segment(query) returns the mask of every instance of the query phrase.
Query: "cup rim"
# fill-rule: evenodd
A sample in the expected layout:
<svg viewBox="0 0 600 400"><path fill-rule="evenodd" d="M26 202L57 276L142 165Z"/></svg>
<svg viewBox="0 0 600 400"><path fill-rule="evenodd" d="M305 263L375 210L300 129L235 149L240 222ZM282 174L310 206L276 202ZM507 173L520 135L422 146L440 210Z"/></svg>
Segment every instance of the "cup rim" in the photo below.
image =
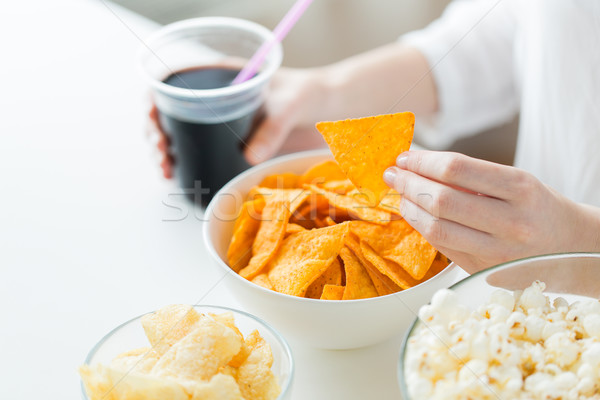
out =
<svg viewBox="0 0 600 400"><path fill-rule="evenodd" d="M230 26L256 34L263 39L263 43L274 38L273 32L260 24L244 19L229 17L199 17L179 21L166 25L151 35L144 43L138 54L138 67L145 81L155 90L173 97L184 98L212 98L228 96L247 91L265 84L280 66L283 58L281 42L276 43L270 51L274 56L274 62L266 64L266 68L260 71L253 77L244 82L235 85L212 89L195 89L181 88L169 85L150 75L144 65L144 58L149 57L157 57L151 47L172 33L199 27L222 26Z"/></svg>
<svg viewBox="0 0 600 400"><path fill-rule="evenodd" d="M496 265L474 273L450 286L448 289L452 290L463 285L469 281L483 275L492 273L492 272L508 268L525 262L537 260L550 260L560 258L591 258L600 259L600 252L564 252L560 253L555 253L531 256L505 262ZM406 355L407 347L409 339L418 324L419 320L418 314L409 327L405 334L400 348L400 352L397 367L397 377L403 399L410 399L408 394L404 368L404 362Z"/></svg>
<svg viewBox="0 0 600 400"><path fill-rule="evenodd" d="M410 288L386 295L363 299L357 299L338 301L325 301L316 299L294 296L274 291L252 283L233 271L219 255L209 234L209 227L211 224L218 198L231 187L244 180L258 171L256 170L267 169L283 162L291 161L309 157L328 156L332 157L331 152L326 148L321 149L298 152L280 156L264 162L253 167L241 173L232 179L217 192L206 208L204 215L207 217L203 227L203 242L211 257L216 261L220 268L241 282L256 290L271 294L284 299L294 299L299 301L323 305L337 305L341 307L351 304L360 303L385 301L388 299L399 296L406 292L418 290L429 283L434 279L448 274L459 266L453 262L433 277L417 285Z"/></svg>
<svg viewBox="0 0 600 400"><path fill-rule="evenodd" d="M281 392L277 398L282 400L291 388L295 372L295 362L291 348L282 334L271 325L262 319L245 311L228 307L208 304L196 304L191 306L196 309L211 308L221 310L224 312L230 312L240 314L253 320L266 329L272 334L283 348L285 354L289 360L290 366L288 376L284 386L281 387ZM143 317L157 311L151 311L132 318L122 323L103 336L92 348L88 353L84 362L85 365L90 365L90 361L100 348L115 334L125 326ZM82 391L83 399L88 399L83 382L80 378L80 386Z"/></svg>

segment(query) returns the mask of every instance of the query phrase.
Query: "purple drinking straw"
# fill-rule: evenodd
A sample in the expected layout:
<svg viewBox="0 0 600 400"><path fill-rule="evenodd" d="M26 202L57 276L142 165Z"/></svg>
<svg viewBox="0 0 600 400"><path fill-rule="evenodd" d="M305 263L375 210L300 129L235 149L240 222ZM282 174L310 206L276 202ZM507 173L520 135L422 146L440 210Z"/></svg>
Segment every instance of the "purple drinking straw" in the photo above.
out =
<svg viewBox="0 0 600 400"><path fill-rule="evenodd" d="M301 17L313 0L298 0L279 23L274 30L272 39L264 43L256 52L232 82L232 85L238 84L246 81L254 76L268 54L275 44L281 42L291 29Z"/></svg>

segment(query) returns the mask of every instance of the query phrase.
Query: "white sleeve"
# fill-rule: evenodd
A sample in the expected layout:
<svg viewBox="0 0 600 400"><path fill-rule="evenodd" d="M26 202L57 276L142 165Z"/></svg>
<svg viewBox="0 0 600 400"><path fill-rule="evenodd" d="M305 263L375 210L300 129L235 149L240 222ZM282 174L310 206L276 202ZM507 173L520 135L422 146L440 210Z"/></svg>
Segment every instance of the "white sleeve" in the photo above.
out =
<svg viewBox="0 0 600 400"><path fill-rule="evenodd" d="M519 106L514 67L514 42L517 23L515 11L519 5L512 0L458 0L450 4L442 16L424 29L406 34L400 40L420 50L428 60L437 87L439 110L433 117L420 118L417 124L419 137L426 146L433 148L446 147L456 139L476 133L482 130L507 121L514 117Z"/></svg>

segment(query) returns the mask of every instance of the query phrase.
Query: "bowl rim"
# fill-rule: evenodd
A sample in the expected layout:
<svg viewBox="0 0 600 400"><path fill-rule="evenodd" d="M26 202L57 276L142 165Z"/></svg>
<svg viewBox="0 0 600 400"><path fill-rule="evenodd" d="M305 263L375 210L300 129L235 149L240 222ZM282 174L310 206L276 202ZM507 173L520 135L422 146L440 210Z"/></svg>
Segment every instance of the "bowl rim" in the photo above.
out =
<svg viewBox="0 0 600 400"><path fill-rule="evenodd" d="M261 171L282 163L311 157L328 156L333 160L333 156L328 148L304 151L280 156L257 165L243 172L231 180L218 191L208 205L204 214L205 218L205 222L203 226L203 242L211 257L215 260L219 267L235 279L256 290L276 296L283 299L294 299L305 302L317 304L348 304L387 301L388 299L401 296L402 294L431 283L434 279L448 274L459 266L453 262L433 277L417 285L410 288L386 295L363 299L357 299L338 301L324 301L320 299L316 299L294 296L274 291L255 284L235 273L219 255L209 234L209 228L216 205L220 196L233 186L253 175Z"/></svg>
<svg viewBox="0 0 600 400"><path fill-rule="evenodd" d="M600 252L561 252L524 257L495 265L472 274L450 286L448 289L453 290L465 284L472 279L496 271L508 268L520 263L536 260L543 260L579 258L591 258L600 259ZM419 319L417 315L406 332L403 339L397 364L397 377L403 399L410 400L407 388L404 370L404 361L406 354L409 339L418 325Z"/></svg>
<svg viewBox="0 0 600 400"><path fill-rule="evenodd" d="M287 379L284 386L281 386L281 392L276 400L283 399L291 389L295 373L295 362L291 348L284 336L270 324L258 317L245 311L224 306L208 304L195 304L191 306L195 309L209 308L221 310L224 312L231 312L235 315L236 313L249 318L265 328L272 334L283 348L285 354L289 360L290 366ZM120 324L111 330L106 334L94 345L85 358L84 365L90 365L91 360L100 348L115 334L125 326L132 323L146 315L151 314L157 311L157 310L141 314L126 321ZM80 377L80 385L82 392L82 399L89 400L83 382ZM281 385L283 383L277 382Z"/></svg>

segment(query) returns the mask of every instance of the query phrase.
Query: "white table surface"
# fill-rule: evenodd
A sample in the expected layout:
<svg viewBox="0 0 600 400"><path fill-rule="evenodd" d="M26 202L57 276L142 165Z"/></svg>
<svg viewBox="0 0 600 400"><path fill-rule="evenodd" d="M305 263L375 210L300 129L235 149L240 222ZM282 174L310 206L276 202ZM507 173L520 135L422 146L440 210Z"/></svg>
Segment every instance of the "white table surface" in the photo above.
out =
<svg viewBox="0 0 600 400"><path fill-rule="evenodd" d="M130 318L170 303L203 303L239 307L217 283L221 277L209 266L201 235L202 221L192 209L182 221L169 221L179 216L162 203L176 190L172 183L161 179L151 149L144 135L146 89L136 69L136 56L141 41L158 26L113 4L90 0L13 1L3 7L0 28L0 116L1 120L0 165L0 399L80 399L79 378L76 371L93 345L112 328ZM377 346L351 351L322 351L292 343L297 368L292 399L399 399L396 366L401 337Z"/></svg>

